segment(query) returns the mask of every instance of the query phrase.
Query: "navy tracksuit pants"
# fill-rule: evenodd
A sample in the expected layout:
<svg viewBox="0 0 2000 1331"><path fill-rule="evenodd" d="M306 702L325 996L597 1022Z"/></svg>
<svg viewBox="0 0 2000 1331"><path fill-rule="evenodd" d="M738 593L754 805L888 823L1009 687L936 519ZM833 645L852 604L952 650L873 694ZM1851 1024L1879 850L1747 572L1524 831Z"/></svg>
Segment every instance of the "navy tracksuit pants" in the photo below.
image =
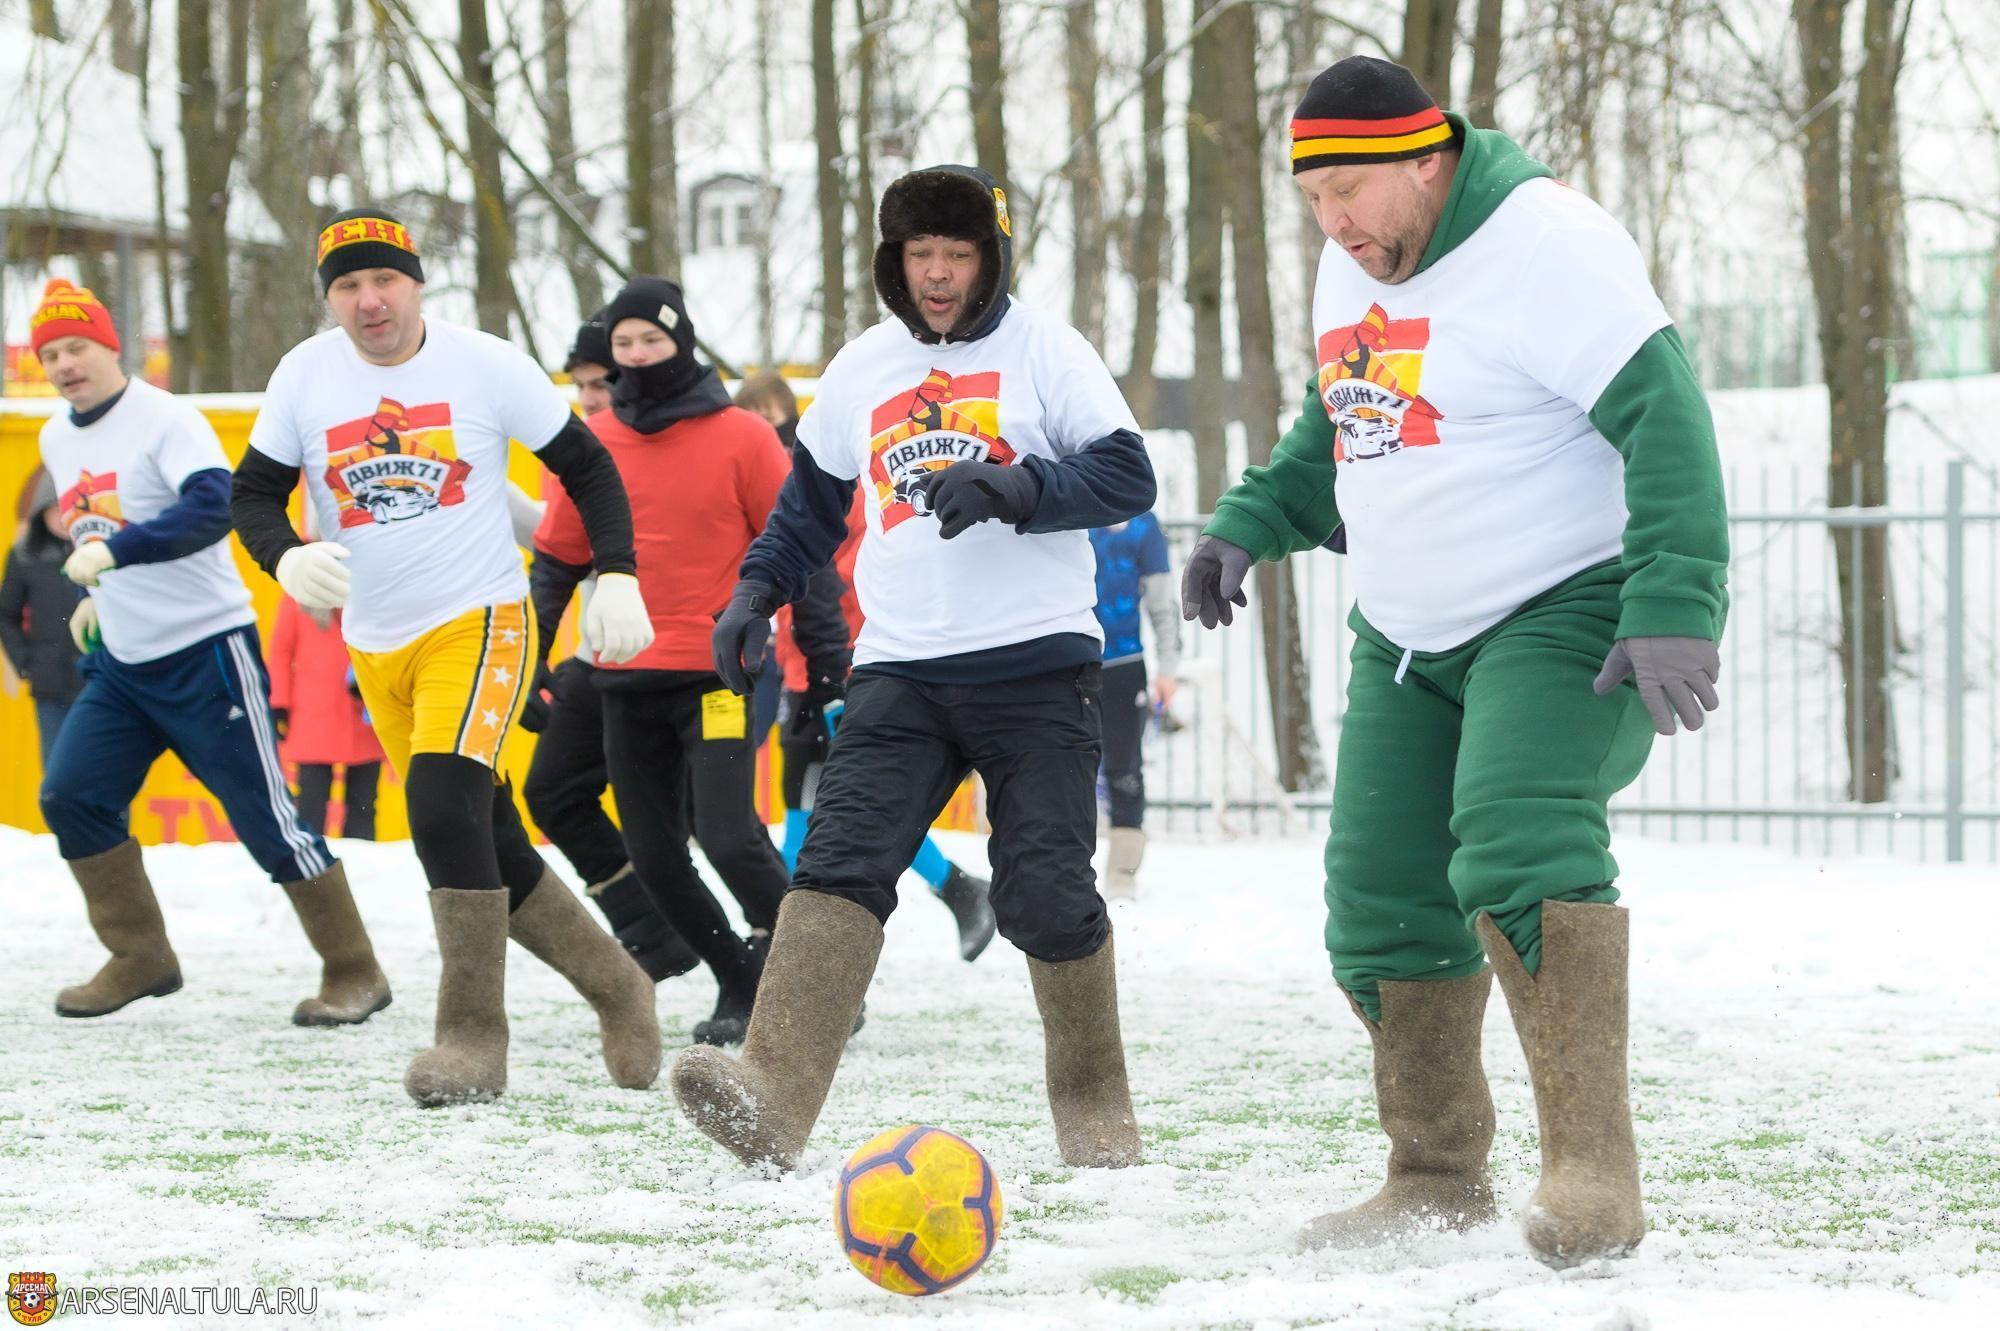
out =
<svg viewBox="0 0 2000 1331"><path fill-rule="evenodd" d="M254 625L225 632L153 661L136 664L121 662L102 649L86 654L79 666L86 682L62 728L46 769L40 795L41 808L66 861L110 851L129 837L129 809L156 758L171 749L220 802L237 837L276 883L314 878L335 862L324 840L302 823L284 777L268 702L269 686Z"/></svg>

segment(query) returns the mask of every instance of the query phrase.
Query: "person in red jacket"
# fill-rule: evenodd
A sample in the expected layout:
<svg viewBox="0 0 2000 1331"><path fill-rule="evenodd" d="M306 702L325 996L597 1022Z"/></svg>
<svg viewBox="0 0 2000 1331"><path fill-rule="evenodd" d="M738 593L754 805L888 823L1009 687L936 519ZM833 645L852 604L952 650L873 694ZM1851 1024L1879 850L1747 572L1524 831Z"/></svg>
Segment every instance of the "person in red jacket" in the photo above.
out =
<svg viewBox="0 0 2000 1331"><path fill-rule="evenodd" d="M755 747L746 703L717 677L709 643L716 615L730 600L737 564L760 531L790 468L786 455L768 422L732 405L716 371L695 359L695 338L679 286L661 277L638 277L627 283L604 310L616 367L612 407L586 421L617 464L632 505L639 581L656 636L651 646L629 662L600 664L595 680L604 702L605 757L632 865L661 912L713 971L720 987L715 1013L692 1032L704 1044L738 1043L747 1025L761 968L761 947L735 934L716 900L696 874L686 846L691 831L755 929L770 929L790 877L754 806ZM592 558L588 539L566 495L556 492L537 538L536 608L548 638Z"/></svg>
<svg viewBox="0 0 2000 1331"><path fill-rule="evenodd" d="M335 766L344 768L345 796L341 835L354 839L375 840L375 802L383 754L355 689L338 610L315 615L286 595L280 604L267 657L273 715L280 735L280 758L296 766L300 818L314 831L326 836L328 808Z"/></svg>
<svg viewBox="0 0 2000 1331"><path fill-rule="evenodd" d="M778 711L783 796L786 806L782 852L788 869L795 868L811 814L812 798L830 743L846 681L816 679L795 632L794 607L787 604L776 611L775 657L784 688ZM989 899L990 883L950 860L933 838L926 834L911 867L952 912L958 931L961 959L975 961L993 939L997 927ZM836 580L846 634L850 647L865 620L854 587L854 570L866 524L864 493L858 489L847 518L848 533L829 566L815 577ZM772 424L789 454L795 446L798 411L796 397L780 374L766 371L746 378L735 398L737 405L757 412Z"/></svg>

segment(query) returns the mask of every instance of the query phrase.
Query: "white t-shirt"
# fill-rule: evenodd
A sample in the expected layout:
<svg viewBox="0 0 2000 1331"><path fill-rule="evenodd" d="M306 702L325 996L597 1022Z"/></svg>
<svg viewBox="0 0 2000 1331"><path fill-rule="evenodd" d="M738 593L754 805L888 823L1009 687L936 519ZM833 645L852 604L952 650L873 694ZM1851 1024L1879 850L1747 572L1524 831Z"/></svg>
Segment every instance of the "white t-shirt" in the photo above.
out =
<svg viewBox="0 0 2000 1331"><path fill-rule="evenodd" d="M77 427L66 412L49 418L40 434L40 456L53 481L72 542L108 539L127 524L148 522L179 501L181 487L198 471L230 468L215 431L197 409L149 383L134 378L108 412L88 426ZM251 601L224 538L190 555L169 561L117 567L105 572L93 592L104 648L120 662L139 663L158 659L220 633L255 622Z"/></svg>
<svg viewBox="0 0 2000 1331"><path fill-rule="evenodd" d="M1329 242L1320 262L1313 312L1322 400L1338 433L1336 494L1363 616L1395 645L1438 652L1462 644L1576 572L1619 555L1626 519L1622 459L1587 418L1602 392L1648 338L1670 323L1635 243L1611 216L1587 197L1550 179L1520 184L1477 230L1427 270L1399 285L1377 283L1342 248Z"/></svg>
<svg viewBox="0 0 2000 1331"><path fill-rule="evenodd" d="M510 437L537 451L555 438L572 412L541 368L511 344L482 332L427 319L424 345L409 361L387 368L364 361L340 328L306 340L286 355L272 375L249 444L277 462L303 469L320 539L347 547L353 584L342 627L349 645L370 652L390 651L474 608L520 599L528 591L509 511L506 469Z"/></svg>
<svg viewBox="0 0 2000 1331"><path fill-rule="evenodd" d="M915 477L961 460L1060 459L1117 430L1139 431L1130 409L1096 351L1076 330L1014 301L994 331L978 340L935 346L918 341L898 319L886 319L847 344L824 370L817 395L797 426L798 441L829 476L861 479L867 525L856 564L856 592L866 619L855 647L855 663L922 660L1015 644L1062 632L1101 638L1095 606L1095 559L1086 530L1024 535L1007 523L987 520L946 542L922 495L909 491Z"/></svg>

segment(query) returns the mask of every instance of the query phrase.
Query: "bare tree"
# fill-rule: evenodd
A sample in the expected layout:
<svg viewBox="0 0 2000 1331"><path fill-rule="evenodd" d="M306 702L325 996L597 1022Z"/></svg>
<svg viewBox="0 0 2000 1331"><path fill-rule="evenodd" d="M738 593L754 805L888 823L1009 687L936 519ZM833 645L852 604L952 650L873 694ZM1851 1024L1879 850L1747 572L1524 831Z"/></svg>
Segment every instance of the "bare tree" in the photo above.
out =
<svg viewBox="0 0 2000 1331"><path fill-rule="evenodd" d="M1141 425L1154 424L1158 383L1154 369L1159 331L1161 274L1167 197L1164 70L1166 50L1164 0L1143 0L1143 35L1141 111L1143 161L1139 211L1130 228L1131 242L1128 266L1135 287L1135 313L1125 393Z"/></svg>
<svg viewBox="0 0 2000 1331"><path fill-rule="evenodd" d="M755 232L758 314L759 366L771 369L776 363L776 291L773 264L773 216L777 202L772 104L776 91L773 73L774 0L758 0L754 53L758 79L758 143L760 175L766 189L772 192L768 206L758 212Z"/></svg>
<svg viewBox="0 0 2000 1331"><path fill-rule="evenodd" d="M345 175L355 200L369 198L370 190L361 133L361 100L359 46L363 39L361 29L356 25L354 0L337 0L335 11L334 77L335 83L334 169L327 173Z"/></svg>
<svg viewBox="0 0 2000 1331"><path fill-rule="evenodd" d="M820 355L822 364L830 360L846 339L844 227L846 196L842 172L842 150L839 119L838 72L834 48L835 0L813 0L812 29L812 55L814 90L814 125L817 163L817 200L820 230L821 272L821 318Z"/></svg>
<svg viewBox="0 0 2000 1331"><path fill-rule="evenodd" d="M280 250L252 253L248 262L251 297L241 315L236 368L239 382L262 383L283 352L315 331L320 308L305 259L312 251L318 227L309 192L309 169L314 157L313 82L309 61L313 48L310 7L287 0L255 0L261 92L250 159L250 183L284 238Z"/></svg>
<svg viewBox="0 0 2000 1331"><path fill-rule="evenodd" d="M1473 40L1470 86L1466 100L1466 115L1473 125L1484 128L1496 128L1495 112L1504 34L1504 0L1478 0Z"/></svg>
<svg viewBox="0 0 2000 1331"><path fill-rule="evenodd" d="M649 0L626 0L626 83L625 96L627 233L630 253L629 266L634 273L658 274L664 270L663 257L659 249L654 208L654 170L653 131L656 6Z"/></svg>
<svg viewBox="0 0 2000 1331"><path fill-rule="evenodd" d="M155 132L150 72L153 30L153 0L145 0L139 34L138 78L143 132L153 164L154 233L153 246L163 321L168 333L170 352L169 385L176 391L186 391L190 370L184 351L185 336L176 315L177 303L169 237L165 146Z"/></svg>
<svg viewBox="0 0 2000 1331"><path fill-rule="evenodd" d="M977 164L1012 193L1014 183L1009 170L1004 115L1004 77L1001 0L962 0L961 6L967 34L969 61L968 89Z"/></svg>
<svg viewBox="0 0 2000 1331"><path fill-rule="evenodd" d="M459 29L458 52L474 190L473 216L476 245L476 286L474 294L480 328L489 333L506 337L512 300L511 275L513 241L501 167L499 134L489 118L496 104L492 46L489 35L485 0L459 0Z"/></svg>
<svg viewBox="0 0 2000 1331"><path fill-rule="evenodd" d="M1288 64L1292 75L1287 100L1295 108L1322 67L1319 50L1322 22L1315 0L1298 0L1285 26ZM1305 292L1310 293L1316 280L1319 261L1327 242L1309 208L1298 208L1296 237L1297 251ZM1307 317L1301 321L1308 363L1317 366L1317 351L1308 302Z"/></svg>
<svg viewBox="0 0 2000 1331"><path fill-rule="evenodd" d="M653 215L655 223L654 252L657 266L649 271L677 278L682 266L682 233L677 151L675 7L671 0L653 0L656 16L653 32L655 46L652 63L651 139L652 149Z"/></svg>
<svg viewBox="0 0 2000 1331"><path fill-rule="evenodd" d="M881 18L871 15L869 0L853 0L857 36L855 52L856 71L854 203L852 286L849 307L856 333L867 326L876 307L872 276L875 241L874 201L875 197L874 170L875 142L878 129L875 90L879 62L878 45Z"/></svg>
<svg viewBox="0 0 2000 1331"><path fill-rule="evenodd" d="M1410 68L1426 91L1441 105L1451 104L1451 66L1456 44L1456 20L1459 0L1406 0L1401 63Z"/></svg>
<svg viewBox="0 0 2000 1331"><path fill-rule="evenodd" d="M106 22L109 32L111 57L114 68L129 75L138 75L142 49L142 37L138 30L139 13L132 0L112 0L106 12Z"/></svg>
<svg viewBox="0 0 2000 1331"><path fill-rule="evenodd" d="M187 337L182 351L188 368L186 388L198 392L226 391L234 387L231 349L236 335L231 300L231 247L227 231L231 192L231 176L247 124L250 0L225 0L222 17L226 38L221 70L217 71L212 38L217 17L212 0L180 0L177 18L177 54L187 207L186 246L189 287Z"/></svg>
<svg viewBox="0 0 2000 1331"><path fill-rule="evenodd" d="M1222 256L1224 213L1221 152L1228 91L1224 86L1216 35L1212 25L1189 43L1190 76L1186 118L1187 185L1188 195L1185 224L1187 262L1186 291L1192 317L1194 369L1189 381L1189 427L1193 438L1197 478L1197 503L1201 512L1210 512L1229 482L1225 430L1228 413L1224 399L1228 390L1223 371ZM1192 0L1192 20L1197 27L1219 0Z"/></svg>
<svg viewBox="0 0 2000 1331"><path fill-rule="evenodd" d="M32 33L37 36L57 41L65 41L65 35L60 25L54 0L29 0L28 8Z"/></svg>
<svg viewBox="0 0 2000 1331"><path fill-rule="evenodd" d="M1886 505L1887 352L1892 318L1892 210L1901 206L1890 143L1910 0L1863 0L1859 67L1851 72L1843 38L1850 0L1793 0L1792 17L1798 40L1805 107L1803 139L1806 246L1830 407L1829 504L1838 508ZM1843 625L1840 658L1848 703L1845 716L1851 799L1868 804L1888 800L1894 773L1889 685L1894 639L1886 528L1832 529Z"/></svg>
<svg viewBox="0 0 2000 1331"><path fill-rule="evenodd" d="M1282 407L1269 274L1264 188L1263 119L1255 96L1221 97L1222 182L1230 233L1240 364L1237 400L1245 425L1249 462L1262 465L1270 461ZM1315 788L1324 782L1324 764L1312 722L1310 684L1289 561L1261 563L1257 568L1258 606L1280 784L1288 791ZM1254 10L1237 4L1212 25L1212 62L1221 65L1215 87L1254 90L1260 61Z"/></svg>
<svg viewBox="0 0 2000 1331"><path fill-rule="evenodd" d="M570 73L569 38L572 19L566 0L541 0L544 84L540 105L546 127L551 186L585 217L594 220L598 202L583 191L577 174L577 148L569 87ZM562 259L576 293L580 312L587 315L604 304L603 280L595 256L568 226L557 228Z"/></svg>
<svg viewBox="0 0 2000 1331"><path fill-rule="evenodd" d="M1095 23L1096 0L1069 0L1065 15L1065 55L1070 133L1073 147L1065 174L1070 188L1072 224L1072 281L1070 322L1096 347L1103 343L1107 249L1102 173L1096 124L1100 56Z"/></svg>

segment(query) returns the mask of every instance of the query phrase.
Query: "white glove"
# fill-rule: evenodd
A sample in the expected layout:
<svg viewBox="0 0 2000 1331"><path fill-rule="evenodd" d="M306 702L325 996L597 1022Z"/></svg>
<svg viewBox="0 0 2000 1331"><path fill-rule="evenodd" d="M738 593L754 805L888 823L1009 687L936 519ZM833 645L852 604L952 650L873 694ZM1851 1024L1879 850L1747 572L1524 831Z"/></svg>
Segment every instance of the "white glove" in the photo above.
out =
<svg viewBox="0 0 2000 1331"><path fill-rule="evenodd" d="M352 575L343 562L349 557L349 551L338 543L317 541L292 548L279 558L274 574L282 588L306 610L331 610L344 607L349 597Z"/></svg>
<svg viewBox="0 0 2000 1331"><path fill-rule="evenodd" d="M70 581L81 587L96 587L102 574L116 566L116 561L106 542L100 539L88 541L76 547L64 563L63 572Z"/></svg>
<svg viewBox="0 0 2000 1331"><path fill-rule="evenodd" d="M629 574L607 573L598 575L596 589L585 609L583 620L583 634L596 645L598 662L605 664L619 664L635 658L654 641L654 630L635 577Z"/></svg>
<svg viewBox="0 0 2000 1331"><path fill-rule="evenodd" d="M91 598L84 598L74 608L69 618L68 625L71 637L79 652L88 653L97 646L100 634L97 607Z"/></svg>

